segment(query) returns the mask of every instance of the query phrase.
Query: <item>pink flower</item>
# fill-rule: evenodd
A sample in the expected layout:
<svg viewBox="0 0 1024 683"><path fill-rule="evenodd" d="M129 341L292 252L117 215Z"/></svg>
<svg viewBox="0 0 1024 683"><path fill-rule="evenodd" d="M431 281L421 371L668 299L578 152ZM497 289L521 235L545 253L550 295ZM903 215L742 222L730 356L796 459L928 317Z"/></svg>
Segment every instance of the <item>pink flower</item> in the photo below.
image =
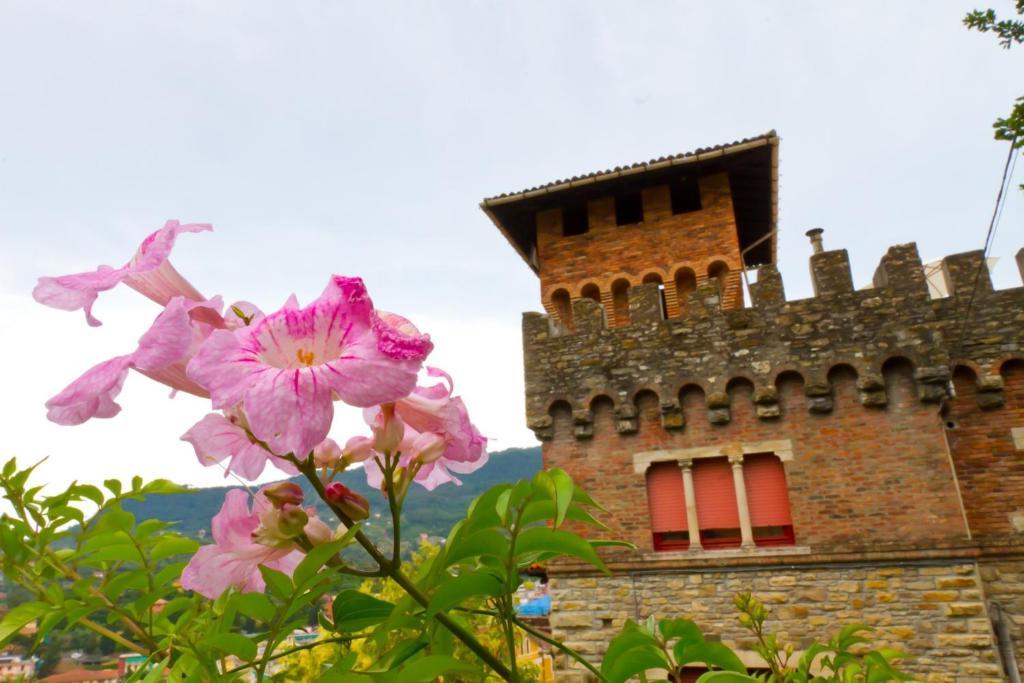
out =
<svg viewBox="0 0 1024 683"><path fill-rule="evenodd" d="M245 415L239 410L228 411L226 416L215 412L208 414L185 433L180 439L191 444L200 463L206 467L228 459L228 463L225 469L225 476L232 472L245 479L254 480L262 473L268 461L283 472L293 475L299 473L294 465L272 454L252 439L246 429Z"/></svg>
<svg viewBox="0 0 1024 683"><path fill-rule="evenodd" d="M290 576L303 556L292 543L282 543L280 548L259 544L253 539L268 531L261 523L262 518L272 519L279 512L261 492L256 493L250 510L248 492L237 489L227 492L222 508L212 521L213 545L201 546L182 572L182 586L214 600L231 585L243 592L261 592L265 590L264 580L258 569L260 564L281 571Z"/></svg>
<svg viewBox="0 0 1024 683"><path fill-rule="evenodd" d="M168 259L177 236L185 232L196 232L213 230L209 224L181 224L175 220L168 220L164 227L152 233L144 240L131 260L119 268L101 265L95 271L55 277L41 277L33 291L33 296L39 303L63 310L83 309L89 326L97 326L101 324L92 314L92 306L101 291L106 291L123 282L161 305L166 305L175 295L202 302L205 298L173 268Z"/></svg>
<svg viewBox="0 0 1024 683"><path fill-rule="evenodd" d="M99 363L46 402L50 421L65 425L80 424L93 417L111 418L121 410L115 399L120 392L129 369L133 369L169 386L175 391L181 390L199 396L208 396L205 390L187 377L184 371L187 361L214 326L200 320L219 319L220 299L197 303L179 296L170 301L164 311L159 314L150 328L140 339L136 351Z"/></svg>
<svg viewBox="0 0 1024 683"><path fill-rule="evenodd" d="M293 296L282 309L236 331L215 330L188 365L188 377L209 390L215 408L223 409L243 404L253 434L277 453L304 457L327 437L333 416L334 398L361 407L392 401L409 393L415 387L415 376L429 348L429 341L409 329L395 327L375 314L361 279L334 276L319 298L301 310Z"/></svg>
<svg viewBox="0 0 1024 683"><path fill-rule="evenodd" d="M452 381L448 374L435 368L427 368L428 374L433 377L444 377L448 383L439 383L429 387L417 387L407 396L395 402L395 411L405 424L405 436L401 446L403 464L415 457L422 465L414 479L430 491L445 482L461 483L454 474L469 474L487 463L486 438L481 435L469 419L468 412L461 398L452 396ZM365 466L370 486L379 486L380 471L371 458ZM364 409L364 419L372 425L381 411L378 407ZM423 436L429 433L444 439L444 450L438 455L436 440Z"/></svg>

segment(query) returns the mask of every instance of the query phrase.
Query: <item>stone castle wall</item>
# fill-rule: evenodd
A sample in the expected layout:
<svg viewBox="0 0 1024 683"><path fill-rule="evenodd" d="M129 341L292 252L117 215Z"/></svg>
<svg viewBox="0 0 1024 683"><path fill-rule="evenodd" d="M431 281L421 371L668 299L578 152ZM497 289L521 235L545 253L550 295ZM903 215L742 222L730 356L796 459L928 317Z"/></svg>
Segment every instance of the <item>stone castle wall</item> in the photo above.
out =
<svg viewBox="0 0 1024 683"><path fill-rule="evenodd" d="M737 592L754 592L770 611L767 627L779 633L781 639L801 650L814 640L825 641L846 624L862 623L874 629L873 647L894 647L915 656L902 667L930 683L946 682L973 683L1003 680L991 625L986 615L985 594L997 582L1002 593L1024 596L1024 571L1003 569L997 580L982 582L982 576L993 576L994 567L980 569L972 562L893 565L812 567L780 567L769 569L618 574L611 577L556 575L551 578L551 594L557 609L550 617L554 635L595 663L599 662L608 644L627 619L682 617L694 619L706 634L714 635L736 650L753 652L751 633L739 626L732 602ZM558 681L586 681L585 670L565 659L559 662Z"/></svg>

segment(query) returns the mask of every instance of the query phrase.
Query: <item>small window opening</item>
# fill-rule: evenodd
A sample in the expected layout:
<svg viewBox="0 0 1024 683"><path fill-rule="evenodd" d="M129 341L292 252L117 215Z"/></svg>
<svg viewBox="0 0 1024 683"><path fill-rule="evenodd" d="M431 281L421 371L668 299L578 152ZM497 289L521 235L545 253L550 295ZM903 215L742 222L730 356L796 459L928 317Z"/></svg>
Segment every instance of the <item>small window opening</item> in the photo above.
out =
<svg viewBox="0 0 1024 683"><path fill-rule="evenodd" d="M696 211L702 208L699 185L696 178L683 178L670 186L670 190L671 210L674 215Z"/></svg>
<svg viewBox="0 0 1024 683"><path fill-rule="evenodd" d="M641 193L637 192L615 196L616 225L620 226L643 222L643 205Z"/></svg>
<svg viewBox="0 0 1024 683"><path fill-rule="evenodd" d="M601 303L600 291L597 285L593 283L589 283L582 288L581 293L582 297L591 299L599 303Z"/></svg>
<svg viewBox="0 0 1024 683"><path fill-rule="evenodd" d="M562 210L563 230L563 236L571 236L584 234L589 231L589 227L588 214L586 205L564 206Z"/></svg>
<svg viewBox="0 0 1024 683"><path fill-rule="evenodd" d="M644 284L655 283L658 285L661 307L662 319L668 319L667 308L667 302L665 292L665 287L661 278L657 273L650 273L644 277L642 281Z"/></svg>

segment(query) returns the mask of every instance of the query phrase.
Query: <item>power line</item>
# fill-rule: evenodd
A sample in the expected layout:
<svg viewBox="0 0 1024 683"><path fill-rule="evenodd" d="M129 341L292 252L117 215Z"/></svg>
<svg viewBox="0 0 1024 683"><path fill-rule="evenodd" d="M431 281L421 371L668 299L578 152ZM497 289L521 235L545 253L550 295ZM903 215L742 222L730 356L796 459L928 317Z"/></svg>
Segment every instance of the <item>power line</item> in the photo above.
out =
<svg viewBox="0 0 1024 683"><path fill-rule="evenodd" d="M1006 189L1007 189L1014 170L1017 156L1016 137L1010 143L1010 147L1007 157L995 205L986 236L982 256L977 268L971 293L968 299L964 315L964 319L957 342L954 348L956 352L954 358L959 355L970 317L972 306L977 293L983 269L986 268L987 257L993 241L1005 202Z"/></svg>

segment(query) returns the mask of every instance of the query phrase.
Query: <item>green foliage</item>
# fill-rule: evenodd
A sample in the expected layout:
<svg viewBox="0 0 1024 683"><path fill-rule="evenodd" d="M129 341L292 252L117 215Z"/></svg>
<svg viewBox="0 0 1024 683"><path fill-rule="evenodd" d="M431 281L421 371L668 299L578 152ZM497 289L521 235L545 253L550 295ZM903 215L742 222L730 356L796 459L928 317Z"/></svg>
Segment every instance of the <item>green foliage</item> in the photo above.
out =
<svg viewBox="0 0 1024 683"><path fill-rule="evenodd" d="M793 663L794 648L790 645L780 645L777 636L763 629L768 613L762 603L748 593L738 595L735 601L741 624L755 635L757 653L766 664L769 671L751 675L734 652L721 643L705 639L699 627L689 619L668 619L656 621L652 616L640 625L630 620L610 643L601 668L601 677L609 683L622 683L633 678L643 679L649 670L664 670L669 681L681 681L684 668L695 663L710 669L698 679L698 683L741 683L755 681L774 683L882 683L911 679L895 668L894 661L902 657L901 653L887 649L870 650L865 646L869 641L863 634L870 630L859 624L846 626L826 644L814 643Z"/></svg>
<svg viewBox="0 0 1024 683"><path fill-rule="evenodd" d="M1024 19L999 19L993 9L970 11L962 21L967 28L984 33L992 32L996 35L1002 48L1009 49L1015 44L1024 43ZM1016 148L1024 147L1024 96L1016 100L1009 116L997 119L993 125L996 139L1008 141ZM1024 0L1016 0L1015 7L1017 15L1024 15ZM1020 188L1024 189L1023 183Z"/></svg>
<svg viewBox="0 0 1024 683"><path fill-rule="evenodd" d="M579 563L608 573L597 549L625 543L589 537L606 529L596 517L603 510L561 470L537 471L531 478L493 486L476 496L452 528L443 547L422 540L407 562L400 553L383 554L357 523L340 538L315 547L303 536L305 556L290 576L261 565L265 593L240 593L232 588L213 601L183 593L176 587L187 559L199 545L161 520L138 521L131 508L148 500L188 495L167 481L105 481L103 488L77 483L52 496L29 484L33 468L20 470L12 459L0 471L0 487L15 513L0 517L1 566L6 584L17 586L23 598L0 621L0 646L14 640L25 626L36 623L35 646L89 632L113 645L142 655L147 663L129 680L158 681L310 680L381 683L431 681L536 680L535 673L516 662L517 644L526 635L546 642L609 683L645 678L647 670L663 670L670 681L679 681L684 667L695 664L714 669L699 680L723 683L760 680L797 683L907 680L894 666L901 653L869 649L863 625L847 626L826 643L812 645L798 657L763 627L768 613L749 593L736 597L742 625L751 631L769 672L751 675L730 648L703 635L696 623L684 618L628 622L610 644L600 670L570 648L518 619L513 599L525 568L555 559ZM402 497L389 480L393 534L400 538ZM290 637L308 624L313 614L322 629L320 638L298 642ZM297 463L315 493L325 485L311 461ZM346 553L360 549L377 566L372 571L353 565ZM396 458L382 467L386 477L397 476ZM357 591L352 582L368 576Z"/></svg>

